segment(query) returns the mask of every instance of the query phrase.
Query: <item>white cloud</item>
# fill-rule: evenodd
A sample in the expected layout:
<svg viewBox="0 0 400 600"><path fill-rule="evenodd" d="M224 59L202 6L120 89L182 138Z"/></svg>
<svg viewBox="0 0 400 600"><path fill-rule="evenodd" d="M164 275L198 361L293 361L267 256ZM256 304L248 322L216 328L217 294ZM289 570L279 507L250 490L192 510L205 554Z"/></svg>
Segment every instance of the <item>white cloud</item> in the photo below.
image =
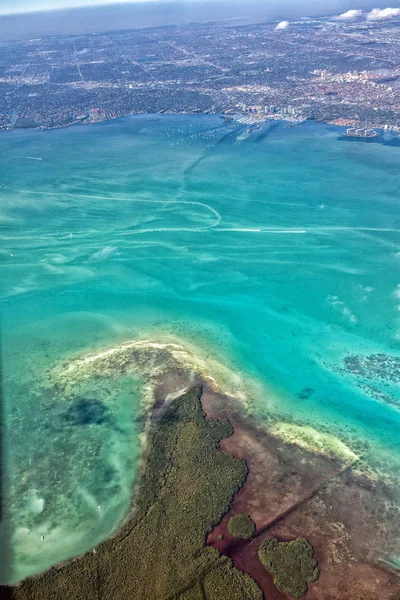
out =
<svg viewBox="0 0 400 600"><path fill-rule="evenodd" d="M289 25L289 21L282 21L275 27L275 31L278 31L287 29Z"/></svg>
<svg viewBox="0 0 400 600"><path fill-rule="evenodd" d="M343 21L350 20L360 17L363 13L362 14L362 10L357 9L353 9L347 11L336 17L335 16L335 20Z"/></svg>
<svg viewBox="0 0 400 600"><path fill-rule="evenodd" d="M367 20L371 21L388 19L393 17L400 16L400 8L389 8L383 9L375 8L367 14Z"/></svg>

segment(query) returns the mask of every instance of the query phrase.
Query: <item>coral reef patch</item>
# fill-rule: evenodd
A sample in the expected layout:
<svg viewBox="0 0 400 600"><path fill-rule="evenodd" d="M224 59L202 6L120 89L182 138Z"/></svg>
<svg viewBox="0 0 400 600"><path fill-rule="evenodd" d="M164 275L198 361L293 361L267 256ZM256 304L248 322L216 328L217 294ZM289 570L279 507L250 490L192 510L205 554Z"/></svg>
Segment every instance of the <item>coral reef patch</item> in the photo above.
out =
<svg viewBox="0 0 400 600"><path fill-rule="evenodd" d="M354 377L357 386L370 397L378 401L392 406L398 410L400 408L399 399L400 369L400 356L380 352L368 355L356 354L346 356L342 362L342 366L339 370Z"/></svg>
<svg viewBox="0 0 400 600"><path fill-rule="evenodd" d="M343 363L345 369L354 375L373 380L380 379L396 383L400 383L400 357L383 353L375 353L377 354L363 355L350 355L344 358Z"/></svg>

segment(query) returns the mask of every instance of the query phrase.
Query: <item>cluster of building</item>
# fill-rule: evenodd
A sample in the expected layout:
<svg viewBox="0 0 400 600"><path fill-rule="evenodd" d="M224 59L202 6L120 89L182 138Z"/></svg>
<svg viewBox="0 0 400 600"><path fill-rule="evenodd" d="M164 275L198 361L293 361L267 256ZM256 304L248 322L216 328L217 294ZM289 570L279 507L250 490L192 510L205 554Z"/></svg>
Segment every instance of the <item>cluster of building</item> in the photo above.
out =
<svg viewBox="0 0 400 600"><path fill-rule="evenodd" d="M342 22L322 19L310 22L303 20L277 32L273 23L238 26L216 24L190 24L183 26L32 40L5 44L0 47L0 128L27 127L59 127L78 122L94 122L137 113L261 113L268 118L285 118L292 120L310 118L364 128L384 127L395 130L400 125L400 60L398 52L400 33L398 20L375 22Z"/></svg>
<svg viewBox="0 0 400 600"><path fill-rule="evenodd" d="M320 78L321 81L332 82L337 82L341 84L350 83L354 82L373 87L380 87L384 89L392 90L392 86L386 84L391 81L396 81L400 76L400 69L394 69L391 73L390 77L382 77L382 74L378 72L360 71L362 72L355 71L351 71L344 73L333 73L324 68L323 70L317 69L312 73Z"/></svg>

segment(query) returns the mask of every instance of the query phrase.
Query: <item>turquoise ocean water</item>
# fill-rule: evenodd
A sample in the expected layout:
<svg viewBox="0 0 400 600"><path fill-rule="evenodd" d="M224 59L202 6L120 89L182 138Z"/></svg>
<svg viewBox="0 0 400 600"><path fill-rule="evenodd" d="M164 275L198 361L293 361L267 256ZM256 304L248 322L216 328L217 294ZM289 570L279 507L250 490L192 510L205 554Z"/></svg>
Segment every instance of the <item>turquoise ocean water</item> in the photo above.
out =
<svg viewBox="0 0 400 600"><path fill-rule="evenodd" d="M13 553L5 580L13 581L93 546L116 526L128 506L138 458L138 406L141 383L128 378L109 388L109 401L97 406L92 395L57 405L34 385L56 360L146 334L171 333L200 347L262 387L262 393L254 399L253 412L260 421L269 415L329 431L346 442L368 441L368 457L393 470L400 459L399 431L400 281L400 149L374 144L339 141L337 128L309 123L295 128L269 124L250 135L235 123L224 124L218 116L139 116L102 124L50 131L14 131L0 135L1 311L4 409L6 415L7 467Z"/></svg>

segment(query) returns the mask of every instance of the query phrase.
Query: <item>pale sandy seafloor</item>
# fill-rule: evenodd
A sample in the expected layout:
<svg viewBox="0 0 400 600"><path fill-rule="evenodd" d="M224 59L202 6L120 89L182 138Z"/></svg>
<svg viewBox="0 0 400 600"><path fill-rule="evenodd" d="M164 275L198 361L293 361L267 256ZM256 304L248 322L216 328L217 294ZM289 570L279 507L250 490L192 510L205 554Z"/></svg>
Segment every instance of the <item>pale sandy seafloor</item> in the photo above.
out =
<svg viewBox="0 0 400 600"><path fill-rule="evenodd" d="M140 381L140 437L141 452L146 445L147 426L156 424L158 412L192 386L203 383L203 406L210 417L229 418L234 427L235 435L222 442L222 448L247 461L250 473L243 488L236 497L230 512L209 536L209 543L234 559L234 565L254 577L269 599L284 599L284 595L277 591L270 578L257 559L257 548L264 535L274 535L285 541L300 536L307 537L315 547L321 571L320 580L310 588L307 597L311 599L392 600L400 589L400 578L397 573L396 555L399 551L397 529L400 513L396 498L399 477L378 462L371 461L365 445L354 439L342 439L331 432L318 431L309 424L285 422L274 416L260 424L253 417L254 404L259 396L272 393L256 382L246 380L241 373L232 371L208 350L197 348L176 337L160 336L128 340L118 345L108 346L56 362L37 383L38 389L45 387L52 390L52 402L67 405L91 392L101 402L107 403L107 396L128 376L133 381ZM226 534L221 541L217 535L226 533L228 517L238 511L250 514L257 526L257 537L251 543L235 542Z"/></svg>
<svg viewBox="0 0 400 600"><path fill-rule="evenodd" d="M164 389L165 401L169 402L183 393L190 384L200 380L205 381L215 390L235 398L240 402L247 413L251 413L258 396L270 393L262 388L261 384L246 380L242 374L233 371L216 359L201 353L199 347L194 348L178 339L157 338L157 341L146 339L131 341L77 358L52 369L48 376L51 384L61 391L62 396L67 402L69 398L85 393L85 384L93 385L93 379L112 378L117 373L121 375L128 373L144 381L141 394L142 411L152 411L155 397L160 395L160 390ZM345 462L354 462L360 458L353 450L338 438L327 432L318 431L309 425L299 425L279 421L271 415L272 423L267 426L269 433L279 439L294 443L308 450L315 451L325 455L339 458ZM179 374L183 379L183 384L177 388L177 380L171 390L168 381L171 376L176 380Z"/></svg>

